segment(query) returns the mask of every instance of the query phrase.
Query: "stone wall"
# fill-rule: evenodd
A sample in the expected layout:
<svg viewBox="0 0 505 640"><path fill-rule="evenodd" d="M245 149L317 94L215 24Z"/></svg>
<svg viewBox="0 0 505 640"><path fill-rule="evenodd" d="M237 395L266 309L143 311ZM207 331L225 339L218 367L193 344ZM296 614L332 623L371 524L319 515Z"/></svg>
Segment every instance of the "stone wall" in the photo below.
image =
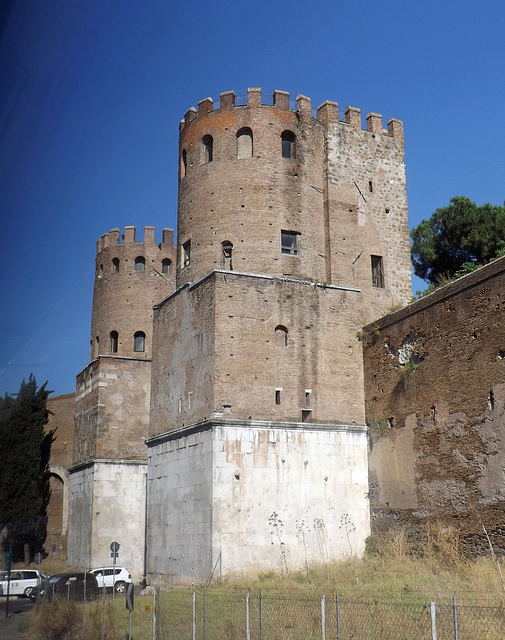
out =
<svg viewBox="0 0 505 640"><path fill-rule="evenodd" d="M373 530L379 531L398 523L406 526L414 538L423 524L439 520L457 530L470 553L477 553L488 548L482 526L486 527L497 550L505 551L505 525L503 517L505 501L505 259L502 258L366 328L363 337L366 405L366 418L371 430L370 479Z"/></svg>

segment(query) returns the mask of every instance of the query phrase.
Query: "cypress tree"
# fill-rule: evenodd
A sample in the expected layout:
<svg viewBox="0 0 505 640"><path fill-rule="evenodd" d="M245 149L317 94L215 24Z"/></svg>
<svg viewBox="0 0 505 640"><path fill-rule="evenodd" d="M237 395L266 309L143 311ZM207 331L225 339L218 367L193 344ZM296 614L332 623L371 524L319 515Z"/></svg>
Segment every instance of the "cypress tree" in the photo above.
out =
<svg viewBox="0 0 505 640"><path fill-rule="evenodd" d="M46 388L47 382L38 389L35 378L31 373L28 382L23 381L15 397L6 396L0 404L0 527L3 550L11 548L14 560L22 558L24 545L28 544L30 548L30 555L42 550L46 535L47 516L46 511L50 495L48 470L51 444L53 440L54 431L45 432L44 428L48 420L47 399L50 393Z"/></svg>

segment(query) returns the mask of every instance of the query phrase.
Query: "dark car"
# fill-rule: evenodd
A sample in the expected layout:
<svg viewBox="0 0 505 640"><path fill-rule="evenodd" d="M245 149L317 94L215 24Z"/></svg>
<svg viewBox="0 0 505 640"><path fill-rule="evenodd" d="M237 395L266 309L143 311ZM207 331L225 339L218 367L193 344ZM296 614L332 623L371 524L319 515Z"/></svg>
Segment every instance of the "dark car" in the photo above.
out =
<svg viewBox="0 0 505 640"><path fill-rule="evenodd" d="M99 592L97 581L95 576L89 573L79 572L70 572L68 573L56 574L43 581L41 585L33 590L30 594L31 600L42 599L49 600L56 596L67 599L78 600L94 600L97 596Z"/></svg>

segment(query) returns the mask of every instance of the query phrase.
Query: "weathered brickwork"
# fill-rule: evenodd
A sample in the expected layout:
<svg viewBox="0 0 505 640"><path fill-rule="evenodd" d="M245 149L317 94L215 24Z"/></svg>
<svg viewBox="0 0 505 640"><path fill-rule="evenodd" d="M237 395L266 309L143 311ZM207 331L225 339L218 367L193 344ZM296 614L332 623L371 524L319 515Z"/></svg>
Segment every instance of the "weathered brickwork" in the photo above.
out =
<svg viewBox="0 0 505 640"><path fill-rule="evenodd" d="M370 475L373 527L377 531L396 522L406 525L414 534L419 525L428 521L439 520L457 528L470 553L488 549L482 526L486 527L496 548L505 552L505 477L505 259L500 259L368 327L363 337L366 405L366 414L371 433Z"/></svg>

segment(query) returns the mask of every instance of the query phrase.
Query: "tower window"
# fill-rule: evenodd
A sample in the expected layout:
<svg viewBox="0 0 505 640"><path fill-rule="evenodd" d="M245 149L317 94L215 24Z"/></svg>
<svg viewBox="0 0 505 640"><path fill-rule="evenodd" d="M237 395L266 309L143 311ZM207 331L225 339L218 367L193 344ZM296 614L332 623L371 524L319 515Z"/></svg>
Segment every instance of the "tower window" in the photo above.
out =
<svg viewBox="0 0 505 640"><path fill-rule="evenodd" d="M299 255L299 239L300 233L292 231L281 230L281 252L284 254L295 255Z"/></svg>
<svg viewBox="0 0 505 640"><path fill-rule="evenodd" d="M168 274L170 273L170 269L171 263L170 259L165 258L165 259L162 260L162 265L161 270L162 274Z"/></svg>
<svg viewBox="0 0 505 640"><path fill-rule="evenodd" d="M283 325L278 325L275 329L275 341L277 345L286 347L288 343L288 329Z"/></svg>
<svg viewBox="0 0 505 640"><path fill-rule="evenodd" d="M145 271L145 258L141 256L138 256L135 260L134 266L134 270L138 272L142 272Z"/></svg>
<svg viewBox="0 0 505 640"><path fill-rule="evenodd" d="M385 287L384 271L383 264L383 260L382 256L371 255L372 283L374 287L383 288Z"/></svg>
<svg viewBox="0 0 505 640"><path fill-rule="evenodd" d="M251 128L241 128L237 133L237 159L249 158L253 156L253 136Z"/></svg>
<svg viewBox="0 0 505 640"><path fill-rule="evenodd" d="M145 333L141 331L139 331L134 334L134 352L144 352L145 350Z"/></svg>
<svg viewBox="0 0 505 640"><path fill-rule="evenodd" d="M205 135L202 139L203 148L204 154L204 162L207 163L212 162L213 158L213 138L209 135Z"/></svg>
<svg viewBox="0 0 505 640"><path fill-rule="evenodd" d="M276 389L275 392L275 403L276 405L280 405L281 403L281 389Z"/></svg>
<svg viewBox="0 0 505 640"><path fill-rule="evenodd" d="M225 269L229 270L233 270L232 263L232 258L233 244L229 241L224 241L221 243L224 266Z"/></svg>
<svg viewBox="0 0 505 640"><path fill-rule="evenodd" d="M185 149L182 150L181 157L180 172L181 178L184 178L186 174L187 166L187 153Z"/></svg>
<svg viewBox="0 0 505 640"><path fill-rule="evenodd" d="M369 192L372 193L374 192L373 180L369 180L368 187Z"/></svg>
<svg viewBox="0 0 505 640"><path fill-rule="evenodd" d="M113 353L117 353L118 351L118 332L116 331L111 331L110 336L110 352Z"/></svg>
<svg viewBox="0 0 505 640"><path fill-rule="evenodd" d="M117 273L119 272L119 268L120 262L118 258L113 258L112 261L112 271L113 273Z"/></svg>
<svg viewBox="0 0 505 640"><path fill-rule="evenodd" d="M282 156L284 158L293 158L294 156L295 135L291 131L287 130L281 134Z"/></svg>
<svg viewBox="0 0 505 640"><path fill-rule="evenodd" d="M182 244L181 264L181 268L185 268L190 266L191 258L191 241L189 240Z"/></svg>

